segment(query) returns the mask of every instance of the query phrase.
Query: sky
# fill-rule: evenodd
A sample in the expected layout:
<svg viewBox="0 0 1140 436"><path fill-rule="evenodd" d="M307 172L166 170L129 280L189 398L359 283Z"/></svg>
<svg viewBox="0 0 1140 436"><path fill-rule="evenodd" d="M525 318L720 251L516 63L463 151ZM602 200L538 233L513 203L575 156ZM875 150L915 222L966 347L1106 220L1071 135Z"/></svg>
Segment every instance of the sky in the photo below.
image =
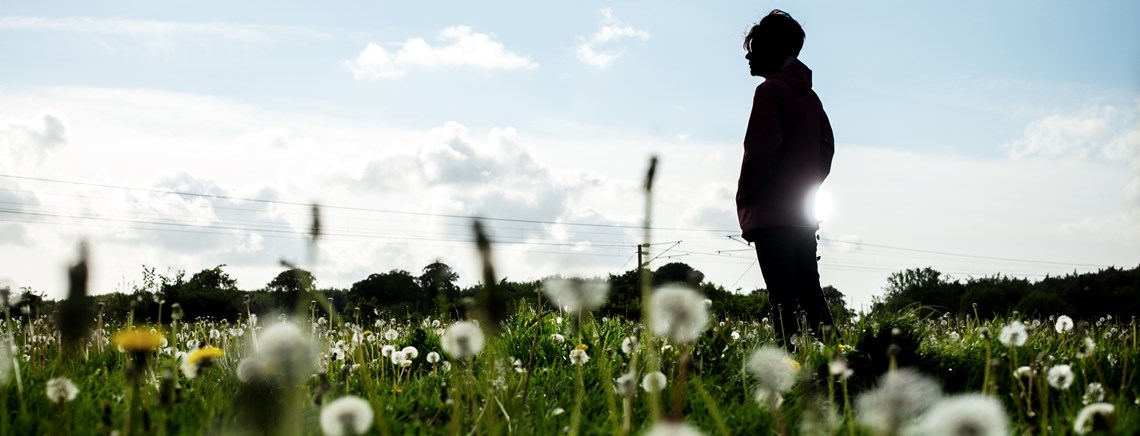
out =
<svg viewBox="0 0 1140 436"><path fill-rule="evenodd" d="M651 155L660 159L652 200L649 267L684 261L728 289L746 292L765 286L752 250L738 239L734 197L752 94L762 78L750 77L742 46L743 33L771 9L782 8L803 24L807 37L800 59L813 70L813 83L833 125L837 144L832 173L821 187L820 282L840 289L854 308L868 308L893 272L930 266L957 281L1000 274L1031 279L1140 264L1140 25L1140 3L1132 1L886 2L796 2L792 3L644 1L618 2L221 2L85 1L0 2L0 282L0 286L29 287L57 299L66 294L65 267L76 260L80 240L91 246L92 292L129 292L141 285L144 265L168 276L223 265L243 289L261 289L289 262L313 270L320 287L346 287L372 274L401 268L415 274L436 259L455 267L464 286L477 282L479 268L470 227L477 216L489 227L497 273L510 280L532 280L556 274L598 276L634 269L647 200L640 188ZM314 248L308 242L312 203L320 204L323 235Z"/></svg>

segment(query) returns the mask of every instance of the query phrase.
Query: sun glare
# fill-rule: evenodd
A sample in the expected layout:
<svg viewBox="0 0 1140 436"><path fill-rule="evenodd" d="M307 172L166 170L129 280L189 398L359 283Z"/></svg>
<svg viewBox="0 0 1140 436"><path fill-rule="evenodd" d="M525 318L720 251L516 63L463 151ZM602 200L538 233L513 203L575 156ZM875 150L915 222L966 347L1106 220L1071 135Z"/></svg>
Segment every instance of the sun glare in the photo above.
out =
<svg viewBox="0 0 1140 436"><path fill-rule="evenodd" d="M814 201L808 203L813 207L813 215L818 222L822 222L830 218L834 210L834 204L831 196L827 191L822 188L820 188L815 195Z"/></svg>

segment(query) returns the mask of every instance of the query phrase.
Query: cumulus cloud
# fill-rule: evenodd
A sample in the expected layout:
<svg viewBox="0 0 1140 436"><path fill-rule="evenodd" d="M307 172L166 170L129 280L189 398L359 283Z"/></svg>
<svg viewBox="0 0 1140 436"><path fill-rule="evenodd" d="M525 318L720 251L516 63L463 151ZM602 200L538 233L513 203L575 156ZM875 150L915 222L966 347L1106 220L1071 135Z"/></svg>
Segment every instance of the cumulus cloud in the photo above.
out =
<svg viewBox="0 0 1140 436"><path fill-rule="evenodd" d="M285 150L301 146L310 146L314 144L311 139L293 132L288 129L280 127L274 127L263 130L243 135L236 140L236 144L240 147L256 147Z"/></svg>
<svg viewBox="0 0 1140 436"><path fill-rule="evenodd" d="M453 26L443 29L438 36L443 45L433 46L422 38L408 39L400 48L392 50L376 43L369 43L356 58L347 63L356 79L379 79L405 76L409 70L419 68L457 67L462 66L488 70L523 70L537 68L538 64L532 61L529 57L512 52L490 34L474 32L469 26Z"/></svg>
<svg viewBox="0 0 1140 436"><path fill-rule="evenodd" d="M578 60L583 63L598 68L606 68L623 55L627 48L619 42L630 39L639 39L646 42L650 37L649 32L634 27L617 19L610 8L602 8L601 13L602 18L599 29L592 34L578 37L578 44L575 49L575 53Z"/></svg>
<svg viewBox="0 0 1140 436"><path fill-rule="evenodd" d="M68 130L67 123L62 115L50 110L44 110L38 116L31 118L24 118L0 113L0 149L7 152L10 161L19 163L21 162L40 163L47 151L68 144Z"/></svg>
<svg viewBox="0 0 1140 436"><path fill-rule="evenodd" d="M1030 123L1022 136L1003 146L1014 159L1034 158L1057 159L1096 159L1111 162L1126 162L1131 165L1133 177L1124 188L1125 195L1140 209L1140 98L1136 98L1133 108L1108 105L1089 108L1074 114L1055 114Z"/></svg>

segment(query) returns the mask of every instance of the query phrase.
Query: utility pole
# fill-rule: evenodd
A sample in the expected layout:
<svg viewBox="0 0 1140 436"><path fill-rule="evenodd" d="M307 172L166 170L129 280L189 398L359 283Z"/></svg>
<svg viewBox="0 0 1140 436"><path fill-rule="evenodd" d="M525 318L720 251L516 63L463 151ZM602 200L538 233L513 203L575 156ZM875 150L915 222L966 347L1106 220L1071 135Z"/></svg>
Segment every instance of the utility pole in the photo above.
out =
<svg viewBox="0 0 1140 436"><path fill-rule="evenodd" d="M643 259L643 255L648 255L647 251L642 251L647 248L649 244L637 244L637 266L638 290L640 291L642 288L642 269L644 266Z"/></svg>

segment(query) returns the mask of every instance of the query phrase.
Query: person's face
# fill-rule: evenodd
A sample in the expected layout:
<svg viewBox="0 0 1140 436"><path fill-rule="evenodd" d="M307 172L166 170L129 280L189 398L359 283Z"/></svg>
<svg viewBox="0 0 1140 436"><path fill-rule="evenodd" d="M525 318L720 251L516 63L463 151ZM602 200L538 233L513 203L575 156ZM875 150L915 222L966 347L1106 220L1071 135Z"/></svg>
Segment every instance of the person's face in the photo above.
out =
<svg viewBox="0 0 1140 436"><path fill-rule="evenodd" d="M751 75L765 77L774 72L778 69L783 60L777 55L770 50L766 50L762 43L753 40L750 45L750 49L745 56L748 61Z"/></svg>

